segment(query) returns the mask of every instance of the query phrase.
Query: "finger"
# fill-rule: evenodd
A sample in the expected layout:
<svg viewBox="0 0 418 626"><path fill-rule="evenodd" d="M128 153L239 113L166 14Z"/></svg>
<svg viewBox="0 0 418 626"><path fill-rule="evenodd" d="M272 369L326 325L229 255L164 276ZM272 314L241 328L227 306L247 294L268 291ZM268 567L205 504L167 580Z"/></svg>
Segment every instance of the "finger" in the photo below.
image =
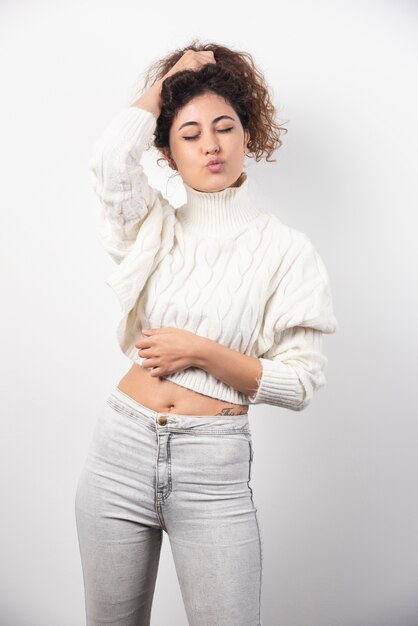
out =
<svg viewBox="0 0 418 626"><path fill-rule="evenodd" d="M139 349L148 349L152 347L148 340L139 340L133 345Z"/></svg>
<svg viewBox="0 0 418 626"><path fill-rule="evenodd" d="M201 64L203 65L216 62L214 59L213 55L206 55L200 59Z"/></svg>
<svg viewBox="0 0 418 626"><path fill-rule="evenodd" d="M158 363L156 363L156 359L146 355L142 363L142 366L148 369L158 367ZM143 357L144 355L142 354L141 356Z"/></svg>
<svg viewBox="0 0 418 626"><path fill-rule="evenodd" d="M138 352L139 351L140 351L142 356L148 358L152 358L158 356L153 352L154 348L150 346L147 346L143 348L139 348Z"/></svg>

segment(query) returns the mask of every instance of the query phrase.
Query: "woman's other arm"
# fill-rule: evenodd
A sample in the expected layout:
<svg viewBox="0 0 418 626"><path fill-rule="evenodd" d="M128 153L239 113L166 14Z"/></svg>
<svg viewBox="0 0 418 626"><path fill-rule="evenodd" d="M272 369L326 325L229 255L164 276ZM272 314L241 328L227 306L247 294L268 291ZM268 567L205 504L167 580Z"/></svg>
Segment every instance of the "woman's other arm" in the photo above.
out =
<svg viewBox="0 0 418 626"><path fill-rule="evenodd" d="M261 364L258 358L246 355L225 346L215 341L203 336L197 336L193 346L193 351L191 357L191 362L193 366L200 368L240 392L248 396L253 395L257 390L262 371Z"/></svg>
<svg viewBox="0 0 418 626"><path fill-rule="evenodd" d="M329 360L322 352L323 333L334 333L338 326L333 310L328 272L320 256L309 239L299 233L294 239L280 265L281 270L276 288L268 302L263 314L264 326L261 335L268 338L270 344L258 358L241 354L210 340L201 341L198 357L201 368L247 395L251 404L264 403L300 411L310 404L316 391L326 384L325 371ZM257 376L258 388L254 385Z"/></svg>
<svg viewBox="0 0 418 626"><path fill-rule="evenodd" d="M327 364L327 358L321 353L322 333L313 329L295 328L285 332L279 346L258 358L246 355L231 349L215 341L202 337L195 345L194 364L233 388L248 396L251 404L266 403L299 411L303 409L311 402L315 391L325 384L324 370Z"/></svg>

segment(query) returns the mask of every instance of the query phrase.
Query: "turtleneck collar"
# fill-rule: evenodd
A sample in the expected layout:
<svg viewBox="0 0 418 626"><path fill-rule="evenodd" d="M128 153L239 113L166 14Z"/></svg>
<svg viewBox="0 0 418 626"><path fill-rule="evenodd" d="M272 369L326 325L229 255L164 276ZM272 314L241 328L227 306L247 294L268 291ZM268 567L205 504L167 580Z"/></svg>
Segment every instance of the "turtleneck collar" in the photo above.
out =
<svg viewBox="0 0 418 626"><path fill-rule="evenodd" d="M220 191L212 192L205 192L196 190L183 182L187 196L187 202L177 209L177 217L185 229L208 234L226 234L236 230L262 213L255 205L252 198L247 174L243 172L241 176L243 180L239 186L226 188Z"/></svg>

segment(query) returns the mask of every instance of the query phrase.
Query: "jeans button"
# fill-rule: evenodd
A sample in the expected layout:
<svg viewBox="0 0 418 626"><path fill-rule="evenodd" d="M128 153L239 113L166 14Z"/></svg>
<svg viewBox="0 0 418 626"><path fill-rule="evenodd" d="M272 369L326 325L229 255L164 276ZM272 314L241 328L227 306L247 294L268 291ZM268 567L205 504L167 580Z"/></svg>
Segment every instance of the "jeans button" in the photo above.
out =
<svg viewBox="0 0 418 626"><path fill-rule="evenodd" d="M159 415L157 419L159 425L165 425L167 422L167 417L164 415Z"/></svg>

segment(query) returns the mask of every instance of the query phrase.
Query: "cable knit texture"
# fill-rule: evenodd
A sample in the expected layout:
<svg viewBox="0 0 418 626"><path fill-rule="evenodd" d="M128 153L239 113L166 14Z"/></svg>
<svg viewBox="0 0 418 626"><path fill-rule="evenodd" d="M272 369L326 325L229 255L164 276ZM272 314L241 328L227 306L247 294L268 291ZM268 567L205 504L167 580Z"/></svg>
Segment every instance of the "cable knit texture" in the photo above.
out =
<svg viewBox="0 0 418 626"><path fill-rule="evenodd" d="M142 336L142 328L174 327L186 329L240 352L260 359L262 370L256 394L248 396L222 382L199 367L192 367L164 376L168 380L197 392L232 403L249 404L263 403L300 410L309 404L315 391L326 383L324 372L328 362L322 351L322 334L337 331L337 321L334 315L328 274L325 265L310 240L304 233L284 224L274 215L260 209L252 194L246 173L240 186L209 193L198 191L185 184L187 199L185 204L176 208L156 189L151 187L141 164L141 155L151 141L156 125L156 117L150 112L132 105L118 112L95 143L89 165L94 189L99 199L98 216L98 237L101 244L118 265L105 282L116 292L122 310L117 335L121 349L130 360L139 364L143 361L133 343Z"/></svg>

